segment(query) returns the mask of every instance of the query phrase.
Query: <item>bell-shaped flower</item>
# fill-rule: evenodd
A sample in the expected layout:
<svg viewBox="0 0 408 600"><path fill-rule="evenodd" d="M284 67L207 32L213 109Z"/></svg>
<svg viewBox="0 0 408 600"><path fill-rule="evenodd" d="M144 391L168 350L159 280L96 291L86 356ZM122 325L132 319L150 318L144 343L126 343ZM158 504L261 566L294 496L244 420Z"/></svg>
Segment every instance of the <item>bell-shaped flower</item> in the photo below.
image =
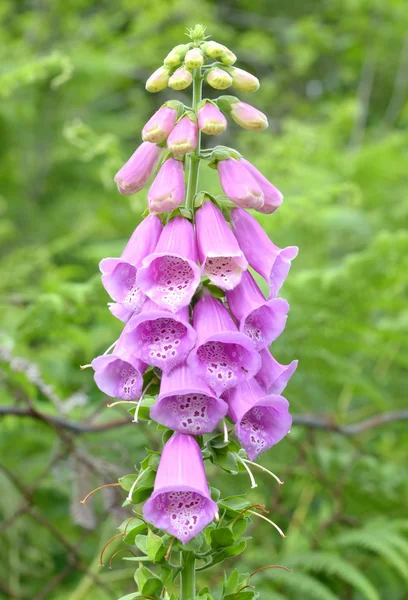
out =
<svg viewBox="0 0 408 600"><path fill-rule="evenodd" d="M207 135L216 135L225 131L227 127L227 120L220 110L212 102L206 102L198 109L198 125L200 130Z"/></svg>
<svg viewBox="0 0 408 600"><path fill-rule="evenodd" d="M247 212L241 209L233 209L231 212L231 221L232 229L245 256L251 267L265 279L269 286L270 297L276 297L287 276L291 265L291 261L298 255L298 248L295 246L289 246L282 249L274 245L259 223Z"/></svg>
<svg viewBox="0 0 408 600"><path fill-rule="evenodd" d="M112 315L122 322L127 323L134 313L134 309L130 309L123 305L119 303L115 302L108 302L108 308ZM145 297L143 293L143 304Z"/></svg>
<svg viewBox="0 0 408 600"><path fill-rule="evenodd" d="M189 310L187 306L181 309L178 313L174 314L158 306L151 300L147 299L143 306L142 311L131 319L124 330L124 337L126 345L133 355L144 362L159 368L165 373L169 373L172 369L186 360L196 341L196 334L189 322Z"/></svg>
<svg viewBox="0 0 408 600"><path fill-rule="evenodd" d="M178 216L167 223L163 230L155 250L152 254L146 256L137 272L136 283L146 295L162 308L175 312L188 305L200 282L201 269L197 264L197 253L193 225L186 219Z"/></svg>
<svg viewBox="0 0 408 600"><path fill-rule="evenodd" d="M193 316L193 326L197 333L197 345L190 354L188 361L190 365L195 371L210 387L217 395L221 395L227 389L237 385L254 376L260 368L260 357L250 339L238 330L231 316L223 303L213 297L209 292L205 291L195 306Z"/></svg>
<svg viewBox="0 0 408 600"><path fill-rule="evenodd" d="M259 383L254 378L228 391L223 395L229 406L228 415L235 424L235 433L250 460L254 460L262 452L270 448L286 436L292 426L292 418L289 412L289 402L280 395L266 395Z"/></svg>
<svg viewBox="0 0 408 600"><path fill-rule="evenodd" d="M281 298L277 298L266 300L263 294L250 273L246 270L242 275L240 283L232 290L227 292L226 296L229 307L233 315L238 322L240 331L246 334L253 342L258 351L268 347L283 331L285 327L289 309L289 305L287 301Z"/></svg>
<svg viewBox="0 0 408 600"><path fill-rule="evenodd" d="M136 283L136 273L143 259L154 251L159 240L163 227L159 218L155 215L151 214L143 220L135 230L127 244L120 258L105 258L100 262L99 267L102 274L102 283L106 290L113 300L122 304L127 309L134 311L139 312L145 299L145 296Z"/></svg>
<svg viewBox="0 0 408 600"><path fill-rule="evenodd" d="M217 514L218 510L217 504L211 499L203 463L200 447L192 436L175 433L164 446L155 480L154 491L143 507L143 515L145 519L156 527L175 537L183 543L186 543L198 535L214 518Z"/></svg>
<svg viewBox="0 0 408 600"><path fill-rule="evenodd" d="M114 180L120 193L126 195L134 194L142 189L150 178L154 171L157 165L163 148L149 142L143 142L126 163L118 172L115 176Z"/></svg>
<svg viewBox="0 0 408 600"><path fill-rule="evenodd" d="M184 168L182 162L173 158L169 158L164 163L160 169L149 190L148 195L148 206L150 211L160 213L172 211L183 204L185 196L185 189Z"/></svg>
<svg viewBox="0 0 408 600"><path fill-rule="evenodd" d="M288 365L282 365L274 358L268 349L265 349L260 352L261 360L261 367L255 377L258 382L267 394L281 394L284 390L295 371L298 365L298 361L294 360Z"/></svg>
<svg viewBox="0 0 408 600"><path fill-rule="evenodd" d="M250 208L258 210L263 207L264 199L262 189L249 172L239 161L233 158L220 160L217 165L221 185L226 196L233 202L239 206L245 208Z"/></svg>
<svg viewBox="0 0 408 600"><path fill-rule="evenodd" d="M167 139L167 149L175 156L181 156L191 152L196 148L198 141L198 127L196 121L186 115L177 123Z"/></svg>
<svg viewBox="0 0 408 600"><path fill-rule="evenodd" d="M227 404L222 400L213 394L209 387L205 384L189 366L183 364L172 370L170 374L163 374L161 381L160 393L157 401L150 409L151 418L170 429L183 433L194 435L200 435L213 432L218 423L227 413Z"/></svg>
<svg viewBox="0 0 408 600"><path fill-rule="evenodd" d="M260 212L266 214L271 214L282 204L283 196L281 192L267 179L251 163L242 157L239 161L250 173L254 179L255 179L262 190L264 197L264 202L263 206L257 209Z"/></svg>
<svg viewBox="0 0 408 600"><path fill-rule="evenodd" d="M226 95L224 96L220 96L217 100L217 104L221 110L225 112L231 116L235 122L245 129L254 131L259 130L265 130L268 126L268 120L265 114L254 107L244 102L240 101L237 97Z"/></svg>
<svg viewBox="0 0 408 600"><path fill-rule="evenodd" d="M142 137L144 141L155 143L157 144L165 141L175 125L180 112L182 108L182 104L177 101L169 101L162 106L148 121L143 128L142 133Z"/></svg>
<svg viewBox="0 0 408 600"><path fill-rule="evenodd" d="M231 290L239 283L243 271L247 268L248 264L235 237L219 209L211 201L207 201L196 211L196 234L198 254L203 273L217 286L225 290Z"/></svg>
<svg viewBox="0 0 408 600"><path fill-rule="evenodd" d="M139 399L142 393L143 381L143 374L147 366L133 355L127 348L122 335L116 344L112 353L97 357L92 361L91 365L95 372L94 379L99 389L110 397L129 401Z"/></svg>

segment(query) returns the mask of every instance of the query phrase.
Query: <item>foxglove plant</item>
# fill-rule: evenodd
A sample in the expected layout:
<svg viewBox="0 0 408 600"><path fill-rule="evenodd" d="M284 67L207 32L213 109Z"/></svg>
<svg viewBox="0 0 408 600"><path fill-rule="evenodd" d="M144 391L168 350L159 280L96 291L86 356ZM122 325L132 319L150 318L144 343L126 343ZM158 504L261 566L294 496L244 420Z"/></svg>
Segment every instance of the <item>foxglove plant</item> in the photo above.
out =
<svg viewBox="0 0 408 600"><path fill-rule="evenodd" d="M232 85L239 91L255 92L259 86L257 77L233 66L237 58L226 46L206 39L205 28L199 25L189 32L190 42L174 47L146 83L148 92L159 92L167 86L180 91L192 86L192 104L188 108L178 100L167 100L148 121L142 131L143 143L114 178L122 195L139 192L155 173L147 198L148 208L120 257L101 260L102 283L113 301L108 303L109 310L123 325L122 334L109 350L92 361L95 380L101 391L117 400L108 406L126 404L135 421L157 422L157 430L164 432L162 452L148 451L137 474L122 477L118 482L128 493L124 505L132 508L134 514L119 527L128 552L138 551L136 577L137 591L120 599L145 598L167 600L213 600L214 596L208 587L196 590L196 574L244 551L246 544L245 531L253 518L259 516L285 537L278 525L261 514L262 508L243 496L228 496L227 484L222 493L209 485L204 465L205 461L233 476L240 472L248 473L253 488L256 484L251 468L257 466L281 483L275 474L251 461L286 437L292 423L288 401L281 395L298 364L281 365L268 350L271 343L284 331L289 304L277 295L299 250L293 246L282 249L274 245L248 208L267 214L273 213L282 203L283 196L271 182L236 150L221 145L203 150L201 136L225 133L228 115L243 128L259 132L269 126L266 115L232 95L211 99L201 97L204 82L221 91ZM234 572L225 577L219 600L252 600L259 597L246 576ZM202 160L217 171L225 195L216 196L198 189L199 169ZM261 277L265 280L268 296L261 291ZM148 560L156 566L154 571L143 565ZM256 281L249 267L260 275Z"/></svg>

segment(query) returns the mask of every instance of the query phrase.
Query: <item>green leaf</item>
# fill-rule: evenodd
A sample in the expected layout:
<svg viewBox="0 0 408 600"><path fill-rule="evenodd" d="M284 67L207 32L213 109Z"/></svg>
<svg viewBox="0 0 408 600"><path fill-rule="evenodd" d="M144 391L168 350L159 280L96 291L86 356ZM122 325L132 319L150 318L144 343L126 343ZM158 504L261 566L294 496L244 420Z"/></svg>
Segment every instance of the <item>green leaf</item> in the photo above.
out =
<svg viewBox="0 0 408 600"><path fill-rule="evenodd" d="M225 509L228 513L236 515L240 513L251 506L253 504L249 500L242 496L235 495L237 496L230 496L220 500L218 503L219 507Z"/></svg>
<svg viewBox="0 0 408 600"><path fill-rule="evenodd" d="M211 540L211 544L213 548L219 548L233 545L235 540L234 541L234 536L232 532L228 527L222 527L217 529L212 530L210 534Z"/></svg>
<svg viewBox="0 0 408 600"><path fill-rule="evenodd" d="M237 591L239 580L240 582L240 575L237 569L234 569L230 576L229 577L224 583L223 588L223 594L232 594Z"/></svg>
<svg viewBox="0 0 408 600"><path fill-rule="evenodd" d="M156 403L156 398L152 396L145 396L142 401L139 408L138 415L138 421L146 421L150 420L150 408ZM128 411L133 417L137 407L132 407Z"/></svg>
<svg viewBox="0 0 408 600"><path fill-rule="evenodd" d="M249 523L247 519L243 517L244 518L240 518L236 521L234 523L231 528L235 539L237 539L241 537L245 532L247 528Z"/></svg>
<svg viewBox="0 0 408 600"><path fill-rule="evenodd" d="M147 536L147 543L146 547L148 556L152 562L158 562L165 556L166 552L166 547L164 546L162 538L155 534L149 529Z"/></svg>
<svg viewBox="0 0 408 600"><path fill-rule="evenodd" d="M147 544L147 535L143 535L139 534L135 536L135 545L146 555L148 555Z"/></svg>

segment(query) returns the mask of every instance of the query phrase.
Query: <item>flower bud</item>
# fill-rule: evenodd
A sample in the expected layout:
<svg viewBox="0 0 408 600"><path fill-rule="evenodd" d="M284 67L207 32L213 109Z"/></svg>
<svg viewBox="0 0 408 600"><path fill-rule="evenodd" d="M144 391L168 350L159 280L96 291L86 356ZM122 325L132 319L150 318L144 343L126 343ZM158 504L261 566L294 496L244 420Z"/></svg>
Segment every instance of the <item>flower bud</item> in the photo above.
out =
<svg viewBox="0 0 408 600"><path fill-rule="evenodd" d="M214 41L209 41L204 44L202 48L207 56L214 58L219 58L225 64L230 65L234 64L236 60L236 56L225 46Z"/></svg>
<svg viewBox="0 0 408 600"><path fill-rule="evenodd" d="M169 68L166 66L161 66L151 75L147 81L145 86L147 91L154 93L158 92L162 90L167 86L169 78Z"/></svg>
<svg viewBox="0 0 408 600"><path fill-rule="evenodd" d="M189 46L188 44L181 44L174 47L164 60L164 65L171 67L177 66L181 63L185 56L188 50Z"/></svg>
<svg viewBox="0 0 408 600"><path fill-rule="evenodd" d="M187 68L192 69L198 68L202 66L204 62L204 58L200 48L191 48L187 53L184 60L184 63Z"/></svg>
<svg viewBox="0 0 408 600"><path fill-rule="evenodd" d="M225 117L221 112L215 105L210 102L206 102L198 111L198 123L199 129L203 132L208 135L214 135L219 134L226 130L227 126L227 121Z"/></svg>
<svg viewBox="0 0 408 600"><path fill-rule="evenodd" d="M196 148L198 141L198 130L197 123L188 116L184 116L177 124L167 139L167 147L174 156L178 156L192 152Z"/></svg>
<svg viewBox="0 0 408 600"><path fill-rule="evenodd" d="M230 96L220 96L217 100L218 107L224 112L231 115L235 122L245 129L250 130L265 130L268 126L268 121L266 115L249 104L242 102L234 96Z"/></svg>
<svg viewBox="0 0 408 600"><path fill-rule="evenodd" d="M173 158L169 158L164 163L159 171L150 188L148 194L148 205L151 212L161 213L173 210L177 208L184 202L185 192L185 187L183 163Z"/></svg>
<svg viewBox="0 0 408 600"><path fill-rule="evenodd" d="M264 203L264 198L262 190L256 181L252 176L239 161L233 158L229 158L224 160L220 160L217 165L221 185L226 196L234 203L244 208L249 208L258 209L262 207Z"/></svg>
<svg viewBox="0 0 408 600"><path fill-rule="evenodd" d="M183 67L178 68L169 79L168 84L171 89L178 91L183 90L187 88L192 82L192 75L190 71Z"/></svg>
<svg viewBox="0 0 408 600"><path fill-rule="evenodd" d="M152 174L160 157L162 150L161 148L149 142L143 142L134 153L124 166L119 170L114 179L118 187L120 193L127 195L135 193L142 189Z"/></svg>
<svg viewBox="0 0 408 600"><path fill-rule="evenodd" d="M209 70L206 77L206 80L209 85L215 89L222 90L226 89L232 85L232 79L230 75L225 71L217 67Z"/></svg>
<svg viewBox="0 0 408 600"><path fill-rule="evenodd" d="M144 141L155 143L157 144L165 141L175 125L178 117L182 109L182 104L177 101L170 101L162 106L150 119L143 128L142 133L142 137Z"/></svg>
<svg viewBox="0 0 408 600"><path fill-rule="evenodd" d="M233 67L235 68L228 69L228 72L232 78L232 85L239 91L250 92L254 92L259 89L260 85L259 80L255 76L248 72L242 69Z"/></svg>

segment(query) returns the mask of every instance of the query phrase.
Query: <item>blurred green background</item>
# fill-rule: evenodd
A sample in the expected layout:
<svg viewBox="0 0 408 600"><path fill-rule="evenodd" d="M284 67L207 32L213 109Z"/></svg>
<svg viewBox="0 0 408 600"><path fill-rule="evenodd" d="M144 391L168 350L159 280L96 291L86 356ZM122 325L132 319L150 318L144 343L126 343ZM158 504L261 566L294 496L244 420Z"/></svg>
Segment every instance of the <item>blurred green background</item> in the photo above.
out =
<svg viewBox="0 0 408 600"><path fill-rule="evenodd" d="M173 46L186 40L185 27L204 22L213 38L231 48L239 57L237 64L262 79L258 94L240 96L268 114L270 129L261 133L244 132L231 124L218 142L236 147L285 193L285 202L276 214L260 220L277 245L299 245L300 251L281 294L292 304L287 328L272 350L281 363L299 358L299 367L286 393L295 414L313 414L329 423L350 424L406 407L408 308L408 144L408 6L405 0L213 0L66 0L1 0L0 133L0 233L1 371L0 410L39 411L86 427L126 417L125 407L106 409L107 399L94 387L91 370L81 372L77 365L87 363L115 340L122 325L109 314L97 267L101 257L119 254L146 206L145 191L130 197L119 196L112 177L140 142L140 128L166 98L176 97L188 103L190 90L149 95L143 87L146 79ZM251 571L271 563L292 567L294 574L276 570L259 573L254 581L264 600L402 600L408 598L407 426L400 420L348 436L326 429L294 426L287 439L259 460L286 481L283 488L257 472L258 488L250 492L254 502L264 503L289 537L284 541L265 523L254 523L247 552L229 563ZM0 454L0 597L27 600L103 600L134 591L132 564L116 558L111 569L98 567L100 550L128 513L120 507L123 494L109 487L82 505L78 502L90 489L133 471L148 447L157 449L161 437L153 425L143 424L79 434L37 419L8 414L1 419ZM210 467L207 475L225 494L248 491L249 483L244 474L232 479ZM214 171L202 167L201 187L219 191ZM222 568L216 568L201 578L215 588L222 582Z"/></svg>

